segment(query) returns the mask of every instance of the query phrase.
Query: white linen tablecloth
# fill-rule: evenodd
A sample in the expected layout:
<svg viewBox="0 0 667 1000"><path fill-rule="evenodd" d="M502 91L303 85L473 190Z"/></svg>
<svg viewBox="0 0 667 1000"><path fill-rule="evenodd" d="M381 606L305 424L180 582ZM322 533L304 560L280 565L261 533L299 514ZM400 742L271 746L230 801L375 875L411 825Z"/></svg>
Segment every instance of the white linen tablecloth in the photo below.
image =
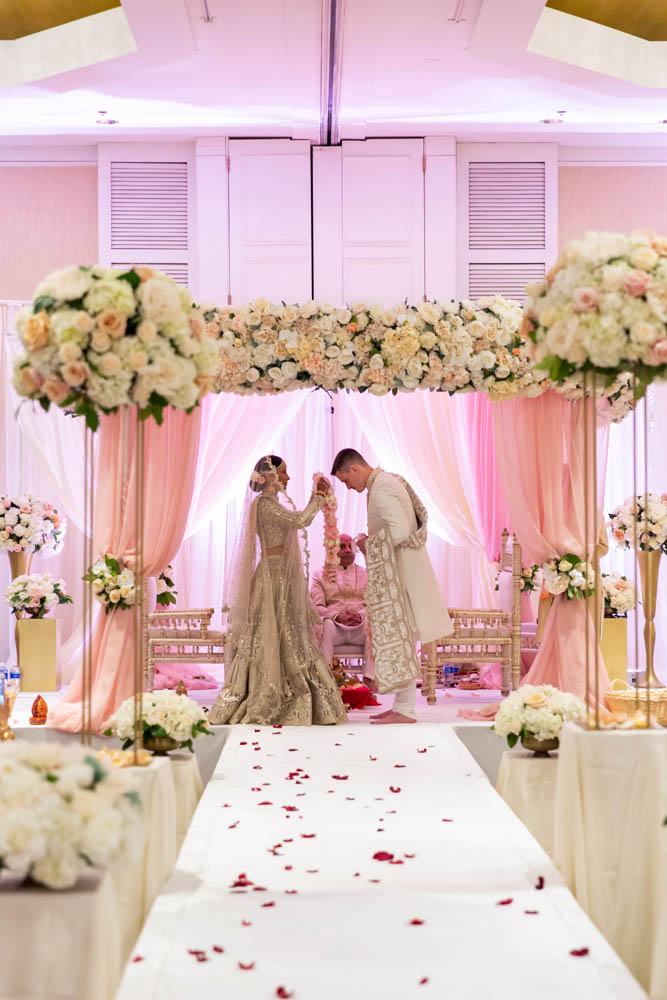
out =
<svg viewBox="0 0 667 1000"><path fill-rule="evenodd" d="M3 879L0 883L0 999L10 1000L113 1000L122 973L121 934L115 915L114 889L109 874L90 869L71 890L55 891L37 886L21 886L18 879Z"/></svg>
<svg viewBox="0 0 667 1000"><path fill-rule="evenodd" d="M577 899L628 967L654 1000L667 1000L667 831L662 824L667 812L667 730L587 732L570 723L562 731L557 775L554 835L554 860Z"/></svg>
<svg viewBox="0 0 667 1000"><path fill-rule="evenodd" d="M546 758L537 758L529 751L519 747L504 752L500 766L496 789L515 814L525 825L548 854L553 858L554 821L556 784L558 761L557 755Z"/></svg>
<svg viewBox="0 0 667 1000"><path fill-rule="evenodd" d="M114 997L125 966L156 896L173 871L180 847L202 793L202 780L194 753L154 759L149 766L123 769L117 773L129 788L140 793L146 820L146 839L137 861L105 874L92 869L84 874L72 890L54 891L39 886L21 887L16 880L0 880L0 999L11 1000L110 1000Z"/></svg>

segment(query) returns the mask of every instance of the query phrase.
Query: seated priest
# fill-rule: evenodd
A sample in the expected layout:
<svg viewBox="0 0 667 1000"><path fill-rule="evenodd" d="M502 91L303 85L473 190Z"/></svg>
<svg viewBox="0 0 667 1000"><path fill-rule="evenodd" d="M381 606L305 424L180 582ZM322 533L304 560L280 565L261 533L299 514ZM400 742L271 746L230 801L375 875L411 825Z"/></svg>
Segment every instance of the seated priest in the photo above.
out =
<svg viewBox="0 0 667 1000"><path fill-rule="evenodd" d="M310 590L311 598L323 622L320 644L327 663L332 664L336 646L357 646L365 656L364 681L372 681L374 670L370 642L366 629L365 593L367 584L367 571L356 563L356 545L349 534L341 534L339 541L339 566L324 569L314 574Z"/></svg>

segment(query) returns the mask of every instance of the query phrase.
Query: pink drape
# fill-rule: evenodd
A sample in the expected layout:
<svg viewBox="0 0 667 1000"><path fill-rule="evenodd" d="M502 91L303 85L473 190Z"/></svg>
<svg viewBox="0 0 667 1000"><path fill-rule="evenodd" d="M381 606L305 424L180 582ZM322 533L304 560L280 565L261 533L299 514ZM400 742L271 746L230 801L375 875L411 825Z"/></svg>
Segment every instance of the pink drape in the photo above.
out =
<svg viewBox="0 0 667 1000"><path fill-rule="evenodd" d="M591 463L585 469L584 436L584 403L568 401L554 392L548 392L536 399L517 399L494 404L495 435L497 459L508 509L527 564L539 563L570 552L583 556L585 536L585 481L587 474L591 508L597 507L595 481ZM599 697L608 689L609 683L592 622L586 629L587 601L566 599L563 595L555 597L537 656L523 683L550 684L584 698L586 690L586 635L588 630L588 658L591 689L595 689L596 661ZM598 539L601 524L599 514L588 519L589 558ZM589 447L593 438L589 432ZM593 426L592 414L588 425Z"/></svg>
<svg viewBox="0 0 667 1000"><path fill-rule="evenodd" d="M496 457L494 423L492 406L487 396L482 393L468 393L460 399L467 431L466 435L469 461L473 472L472 482L476 497L478 514L480 519L480 531L489 561L498 561L503 530L512 531Z"/></svg>
<svg viewBox="0 0 667 1000"><path fill-rule="evenodd" d="M191 502L198 456L201 412L200 407L189 415L168 409L162 428L150 421L146 426L145 453L145 486L144 571L147 577L158 575L173 559L183 539ZM95 553L108 552L121 558L135 557L135 415L133 410L123 410L117 414L102 417L96 470L97 490L95 516ZM95 731L101 731L119 704L133 693L134 616L130 611L116 610L108 614L99 615L92 634L93 681L92 686L92 723ZM54 728L78 732L81 727L81 671L79 667L64 697L51 712L49 722Z"/></svg>

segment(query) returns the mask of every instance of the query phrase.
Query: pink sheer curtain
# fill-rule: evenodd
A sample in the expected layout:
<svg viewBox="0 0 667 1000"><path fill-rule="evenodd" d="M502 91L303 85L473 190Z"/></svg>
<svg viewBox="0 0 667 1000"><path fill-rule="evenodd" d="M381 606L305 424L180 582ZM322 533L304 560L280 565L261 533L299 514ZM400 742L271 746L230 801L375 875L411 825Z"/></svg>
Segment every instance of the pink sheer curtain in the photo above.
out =
<svg viewBox="0 0 667 1000"><path fill-rule="evenodd" d="M494 404L495 433L497 460L509 512L527 563L539 563L570 552L584 556L585 516L584 493L586 475L591 496L596 500L595 478L590 465L587 473L584 460L584 406L582 402L570 402L552 391L536 399L517 399ZM589 612L585 600L568 600L563 595L555 597L538 653L523 683L550 684L584 698L586 690L586 618ZM591 689L595 689L596 639L592 620L588 628L588 658ZM608 689L609 682L598 646L597 679L600 696ZM597 513L593 523L589 520L589 556L593 553L602 522Z"/></svg>
<svg viewBox="0 0 667 1000"><path fill-rule="evenodd" d="M201 412L200 407L189 416L179 411L167 410L162 428L150 421L146 426L145 457L145 515L144 570L147 577L158 575L174 557L183 540L193 492L198 455ZM96 470L95 553L109 552L125 559L135 556L135 412L125 409L120 413L102 418ZM118 611L99 616L92 634L93 676L92 697L92 723L95 731L101 731L116 708L133 691L134 616L130 611ZM79 668L63 698L50 714L50 725L58 729L78 732L81 727L81 672Z"/></svg>
<svg viewBox="0 0 667 1000"><path fill-rule="evenodd" d="M498 561L502 532L506 529L512 531L496 457L494 423L492 406L487 396L481 393L470 393L461 397L461 406L467 430L466 434L469 460L473 474L471 482L475 492L480 523L480 531L489 561Z"/></svg>

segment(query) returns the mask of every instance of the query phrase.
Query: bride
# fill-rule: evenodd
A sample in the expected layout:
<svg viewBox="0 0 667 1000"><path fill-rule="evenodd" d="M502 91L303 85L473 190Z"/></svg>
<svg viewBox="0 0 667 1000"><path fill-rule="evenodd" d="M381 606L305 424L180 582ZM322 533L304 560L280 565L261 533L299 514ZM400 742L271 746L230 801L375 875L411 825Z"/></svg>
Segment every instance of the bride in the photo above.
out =
<svg viewBox="0 0 667 1000"><path fill-rule="evenodd" d="M308 596L297 532L310 524L323 505L332 488L326 479L320 479L308 505L300 512L287 510L277 499L289 481L285 462L279 456L271 455L259 459L251 476L239 538L229 576L225 603L228 615L228 629L225 641L225 683L207 717L212 724L237 723L300 725L322 725L346 722L346 713L335 680L319 649L312 625L319 620Z"/></svg>

